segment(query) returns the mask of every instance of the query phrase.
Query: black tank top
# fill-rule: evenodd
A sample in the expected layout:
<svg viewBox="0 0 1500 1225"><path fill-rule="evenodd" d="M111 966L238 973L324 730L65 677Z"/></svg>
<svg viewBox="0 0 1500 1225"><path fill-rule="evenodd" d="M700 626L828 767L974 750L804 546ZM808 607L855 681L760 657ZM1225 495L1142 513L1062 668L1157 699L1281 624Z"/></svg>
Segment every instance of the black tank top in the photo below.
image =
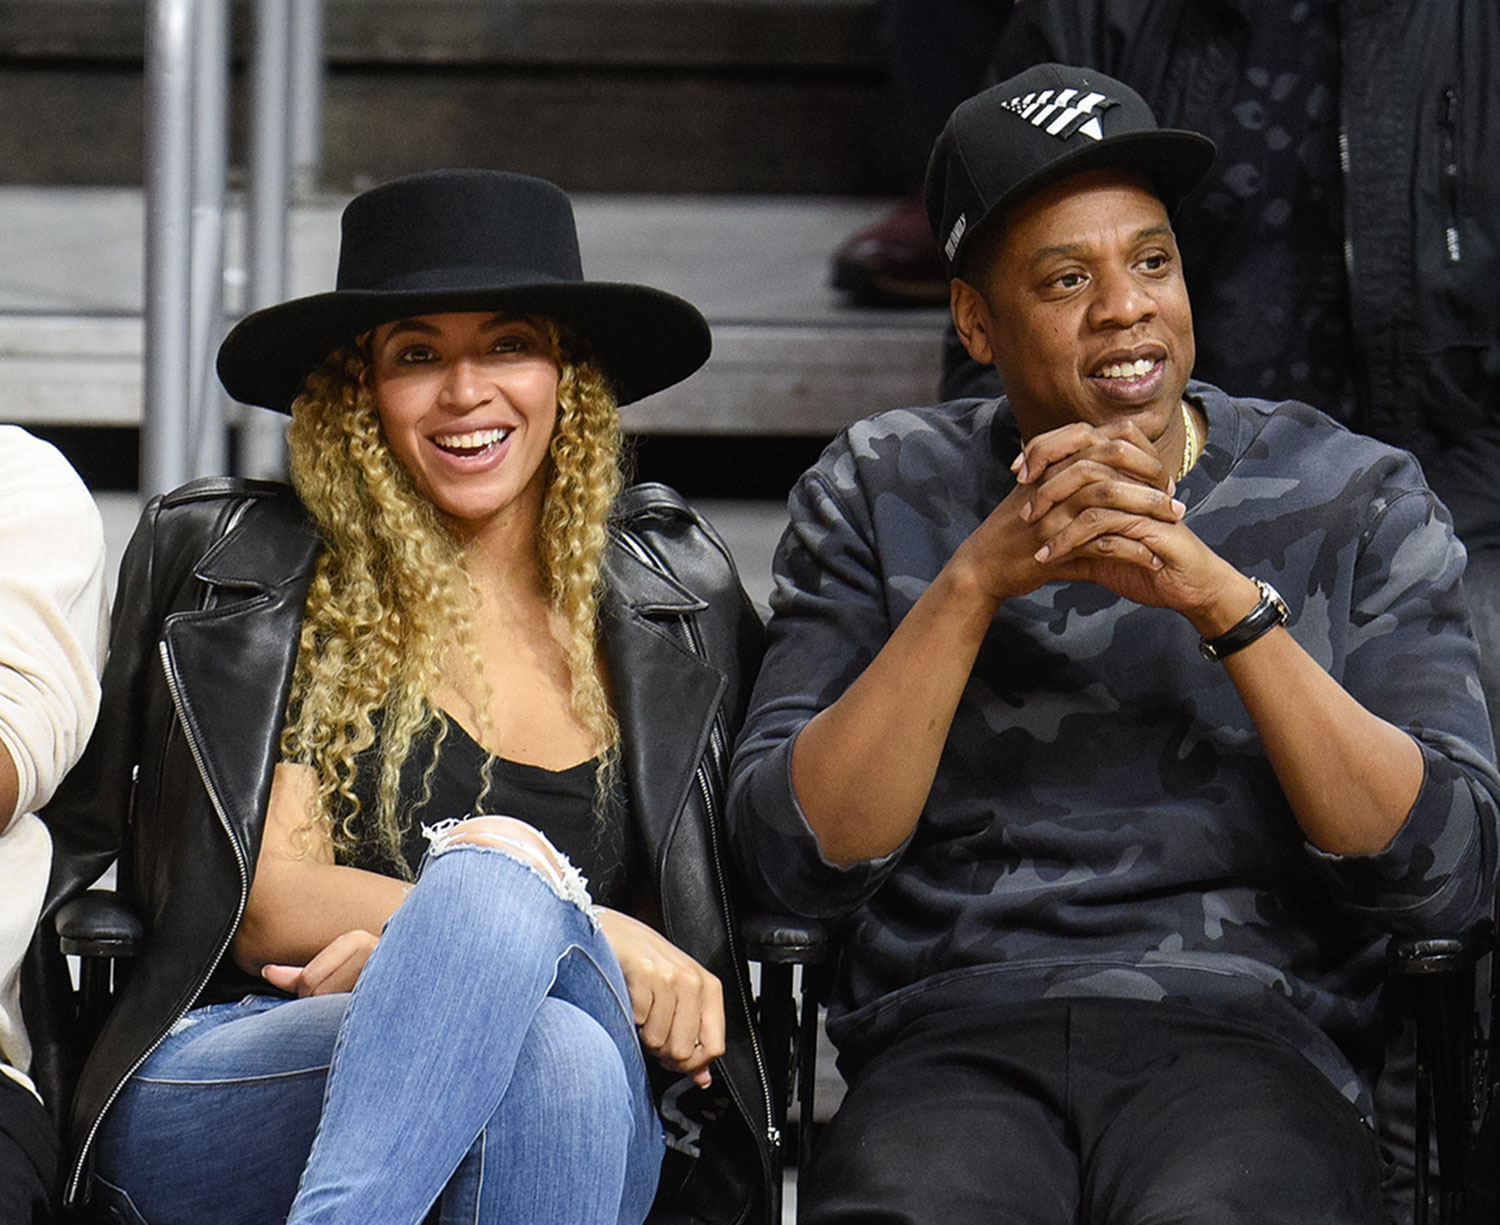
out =
<svg viewBox="0 0 1500 1225"><path fill-rule="evenodd" d="M398 812L403 826L402 854L408 869L414 875L429 844L422 829L444 820L483 814L515 816L540 830L587 878L593 900L599 905L628 910L636 888L646 879L642 851L633 833L620 778L596 809L595 759L558 771L500 758L493 759L489 788L481 806L482 770L487 755L458 722L445 716L446 732L439 745L439 727L431 726L415 741L403 767L398 793ZM355 794L360 798L362 815L375 813L378 740L356 762ZM396 875L396 868L368 838L339 862L388 875ZM430 781L423 778L436 755Z"/></svg>

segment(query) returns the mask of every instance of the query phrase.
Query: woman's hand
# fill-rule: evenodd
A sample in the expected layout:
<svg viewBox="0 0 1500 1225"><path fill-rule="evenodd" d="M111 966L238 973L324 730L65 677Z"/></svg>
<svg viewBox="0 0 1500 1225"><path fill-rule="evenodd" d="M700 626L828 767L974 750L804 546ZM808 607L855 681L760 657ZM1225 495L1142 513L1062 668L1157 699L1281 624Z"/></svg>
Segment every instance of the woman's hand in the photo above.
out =
<svg viewBox="0 0 1500 1225"><path fill-rule="evenodd" d="M262 967L261 976L273 986L301 997L347 992L352 990L369 957L378 943L379 937L365 930L353 930L337 937L304 966L269 964Z"/></svg>
<svg viewBox="0 0 1500 1225"><path fill-rule="evenodd" d="M598 914L601 928L620 962L630 995L634 1017L643 1045L664 1067L690 1075L699 1086L706 1087L712 1082L708 1063L725 1052L725 1018L721 985L718 978L648 925L619 912L600 907Z"/></svg>

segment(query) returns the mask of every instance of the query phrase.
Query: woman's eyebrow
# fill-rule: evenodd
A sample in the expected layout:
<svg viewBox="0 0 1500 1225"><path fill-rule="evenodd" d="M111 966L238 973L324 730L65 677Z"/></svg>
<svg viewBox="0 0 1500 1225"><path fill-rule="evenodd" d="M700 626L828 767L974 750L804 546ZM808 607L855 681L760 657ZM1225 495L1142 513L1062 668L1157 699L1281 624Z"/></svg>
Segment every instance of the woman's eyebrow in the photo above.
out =
<svg viewBox="0 0 1500 1225"><path fill-rule="evenodd" d="M523 325L534 329L535 325L527 315L499 312L487 319L482 325L482 330L492 330L511 325Z"/></svg>
<svg viewBox="0 0 1500 1225"><path fill-rule="evenodd" d="M435 335L439 331L436 327L417 318L401 319L392 322L387 337L394 337L405 332L415 332L425 335Z"/></svg>

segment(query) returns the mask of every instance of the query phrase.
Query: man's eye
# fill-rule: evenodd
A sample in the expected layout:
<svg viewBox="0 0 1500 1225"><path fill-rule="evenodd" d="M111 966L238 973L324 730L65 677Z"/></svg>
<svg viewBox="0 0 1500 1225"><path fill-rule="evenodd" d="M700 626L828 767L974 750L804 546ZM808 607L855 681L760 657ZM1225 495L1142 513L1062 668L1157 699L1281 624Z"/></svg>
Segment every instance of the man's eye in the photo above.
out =
<svg viewBox="0 0 1500 1225"><path fill-rule="evenodd" d="M1141 262L1148 271L1160 271L1168 265L1169 259L1165 253L1158 252L1145 256Z"/></svg>
<svg viewBox="0 0 1500 1225"><path fill-rule="evenodd" d="M1083 273L1076 272L1069 272L1062 274L1055 279L1054 284L1059 288L1069 290L1079 287L1084 281Z"/></svg>

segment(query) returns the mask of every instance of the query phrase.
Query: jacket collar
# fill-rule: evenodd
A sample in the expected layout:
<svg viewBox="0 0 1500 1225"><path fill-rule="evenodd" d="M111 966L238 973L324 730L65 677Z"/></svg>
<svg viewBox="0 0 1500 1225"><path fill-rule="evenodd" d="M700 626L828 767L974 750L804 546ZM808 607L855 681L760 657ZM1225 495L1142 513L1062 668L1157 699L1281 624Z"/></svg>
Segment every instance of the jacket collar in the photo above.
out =
<svg viewBox="0 0 1500 1225"><path fill-rule="evenodd" d="M206 608L169 616L163 631L162 651L172 697L204 782L219 813L250 861L256 856L298 644L300 623L320 544L299 503L289 498L251 500L238 510L238 517L204 554L194 573L211 587Z"/></svg>
<svg viewBox="0 0 1500 1225"><path fill-rule="evenodd" d="M197 578L217 587L265 590L301 580L305 587L321 546L311 521L298 501L290 494L277 499L247 500L237 518L203 555L194 572Z"/></svg>
<svg viewBox="0 0 1500 1225"><path fill-rule="evenodd" d="M659 884L679 815L712 731L714 717L727 682L724 674L693 651L677 626L679 620L706 609L706 603L665 572L617 540L605 558L606 594L603 609L603 636L612 692L620 727L622 758L631 806Z"/></svg>

